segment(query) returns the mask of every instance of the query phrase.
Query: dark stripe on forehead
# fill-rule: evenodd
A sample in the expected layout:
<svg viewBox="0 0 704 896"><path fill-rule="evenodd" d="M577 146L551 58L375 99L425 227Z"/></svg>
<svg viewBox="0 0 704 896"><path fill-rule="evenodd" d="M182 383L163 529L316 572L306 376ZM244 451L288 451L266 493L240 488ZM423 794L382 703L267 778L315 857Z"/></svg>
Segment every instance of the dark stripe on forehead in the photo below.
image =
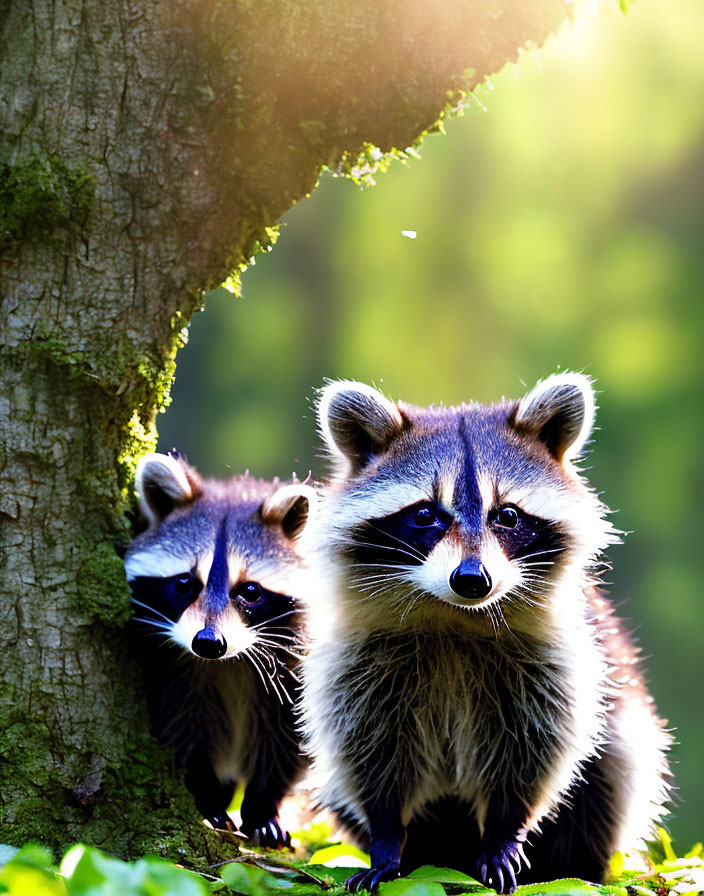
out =
<svg viewBox="0 0 704 896"><path fill-rule="evenodd" d="M454 488L453 503L456 511L470 529L475 532L481 531L483 521L482 499L478 482L475 452L468 431L466 416L461 415L459 425L459 434L463 449L461 469Z"/></svg>
<svg viewBox="0 0 704 896"><path fill-rule="evenodd" d="M207 582L206 594L204 599L206 615L212 614L216 615L221 613L228 607L229 598L228 533L228 520L226 515L221 524L215 540L213 559Z"/></svg>

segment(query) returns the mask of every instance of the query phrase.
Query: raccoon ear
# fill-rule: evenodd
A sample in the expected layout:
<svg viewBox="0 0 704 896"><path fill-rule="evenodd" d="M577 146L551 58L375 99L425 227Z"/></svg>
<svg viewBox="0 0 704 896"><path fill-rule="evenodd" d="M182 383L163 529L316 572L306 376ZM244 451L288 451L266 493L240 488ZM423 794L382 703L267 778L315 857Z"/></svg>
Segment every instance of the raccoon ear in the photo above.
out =
<svg viewBox="0 0 704 896"><path fill-rule="evenodd" d="M280 525L285 536L290 539L299 535L306 525L317 505L317 494L311 486L301 483L293 483L279 488L263 502L260 512L262 519L266 522Z"/></svg>
<svg viewBox="0 0 704 896"><path fill-rule="evenodd" d="M354 475L367 464L370 458L383 452L404 427L404 420L398 406L375 389L363 383L345 381L330 384L322 390L318 408L318 417L321 434L333 454L348 461L348 475Z"/></svg>
<svg viewBox="0 0 704 896"><path fill-rule="evenodd" d="M151 528L156 527L178 505L196 498L199 490L193 471L188 471L182 463L169 454L149 453L141 458L137 466L135 481L141 509Z"/></svg>
<svg viewBox="0 0 704 896"><path fill-rule="evenodd" d="M519 429L533 433L559 462L572 460L580 453L592 430L596 408L591 380L586 375L575 373L565 373L551 376L541 382L519 402L515 416L515 424Z"/></svg>

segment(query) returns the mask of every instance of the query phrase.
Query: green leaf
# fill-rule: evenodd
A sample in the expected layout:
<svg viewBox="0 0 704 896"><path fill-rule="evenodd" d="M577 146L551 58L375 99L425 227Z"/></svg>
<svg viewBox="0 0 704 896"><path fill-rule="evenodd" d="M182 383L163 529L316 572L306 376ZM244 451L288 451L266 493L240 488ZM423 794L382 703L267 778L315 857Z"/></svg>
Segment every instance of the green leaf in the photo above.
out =
<svg viewBox="0 0 704 896"><path fill-rule="evenodd" d="M263 896L270 893L285 891L293 896L295 884L288 876L275 875L257 866L240 862L231 862L221 868L221 877L228 886L243 896ZM316 891L311 888L311 893Z"/></svg>
<svg viewBox="0 0 704 896"><path fill-rule="evenodd" d="M70 896L207 896L208 889L203 881L195 874L156 857L146 857L130 863L113 858L92 847L77 846L68 852L61 864Z"/></svg>
<svg viewBox="0 0 704 896"><path fill-rule="evenodd" d="M68 896L63 881L53 866L51 854L45 849L35 844L29 844L17 852L0 870L0 892L8 893L12 896Z"/></svg>
<svg viewBox="0 0 704 896"><path fill-rule="evenodd" d="M421 880L412 880L408 878L405 878L382 883L379 888L379 896L446 896L445 890L441 884L435 881Z"/></svg>
<svg viewBox="0 0 704 896"><path fill-rule="evenodd" d="M475 879L461 872L448 868L429 865L424 865L415 870L408 875L408 879L435 881L444 884L460 884L465 883L474 884L478 883Z"/></svg>
<svg viewBox="0 0 704 896"><path fill-rule="evenodd" d="M554 894L554 896L598 896L598 894L615 893L620 894L626 892L620 888L597 887L579 879L560 879L550 882L527 885L518 887L515 892L515 896L539 896Z"/></svg>
<svg viewBox="0 0 704 896"><path fill-rule="evenodd" d="M305 866L305 870L329 886L334 885L342 885L350 877L359 871L359 867L332 866L316 865L311 864Z"/></svg>
<svg viewBox="0 0 704 896"><path fill-rule="evenodd" d="M336 862L338 865L340 859L356 859L363 863L363 867L370 867L370 856L354 845L348 844L340 843L317 850L310 858L310 864L325 865L330 862Z"/></svg>

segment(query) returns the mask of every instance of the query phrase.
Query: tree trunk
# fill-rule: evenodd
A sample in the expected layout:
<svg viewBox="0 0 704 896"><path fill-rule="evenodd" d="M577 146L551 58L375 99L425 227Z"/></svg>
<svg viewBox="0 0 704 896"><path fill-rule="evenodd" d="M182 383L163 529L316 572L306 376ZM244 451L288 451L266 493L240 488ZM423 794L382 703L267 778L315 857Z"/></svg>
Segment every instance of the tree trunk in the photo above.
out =
<svg viewBox="0 0 704 896"><path fill-rule="evenodd" d="M120 0L0 1L0 426L0 524L3 679L0 692L0 842L18 845L33 837L59 850L80 839L126 857L155 850L195 865L215 855L215 841L198 822L180 778L149 735L139 673L123 628L130 606L118 551L129 541L127 518L135 459L154 444L154 415L167 396L176 348L204 292L243 265L283 212L313 189L322 165L361 177L367 169L358 162L368 143L387 151L412 144L464 90L499 68L528 40L540 42L567 13L563 0L428 3L381 0L342 5L328 0Z"/></svg>

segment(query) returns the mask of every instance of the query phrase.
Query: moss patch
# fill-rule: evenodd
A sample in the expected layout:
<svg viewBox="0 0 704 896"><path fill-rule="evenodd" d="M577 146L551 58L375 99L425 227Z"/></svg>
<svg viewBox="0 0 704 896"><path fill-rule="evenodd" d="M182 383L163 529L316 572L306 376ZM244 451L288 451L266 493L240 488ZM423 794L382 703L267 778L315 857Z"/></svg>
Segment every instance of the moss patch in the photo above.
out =
<svg viewBox="0 0 704 896"><path fill-rule="evenodd" d="M11 165L6 164L0 165L0 250L28 240L43 238L60 228L65 229L81 230L85 225L92 209L95 192L95 180L92 170L87 165L70 166L57 155L40 156L34 155L20 159Z"/></svg>
<svg viewBox="0 0 704 896"><path fill-rule="evenodd" d="M112 627L125 625L130 615L130 606L128 590L125 578L123 563L110 542L101 542L85 555L78 572L79 599L82 613L88 618Z"/></svg>

